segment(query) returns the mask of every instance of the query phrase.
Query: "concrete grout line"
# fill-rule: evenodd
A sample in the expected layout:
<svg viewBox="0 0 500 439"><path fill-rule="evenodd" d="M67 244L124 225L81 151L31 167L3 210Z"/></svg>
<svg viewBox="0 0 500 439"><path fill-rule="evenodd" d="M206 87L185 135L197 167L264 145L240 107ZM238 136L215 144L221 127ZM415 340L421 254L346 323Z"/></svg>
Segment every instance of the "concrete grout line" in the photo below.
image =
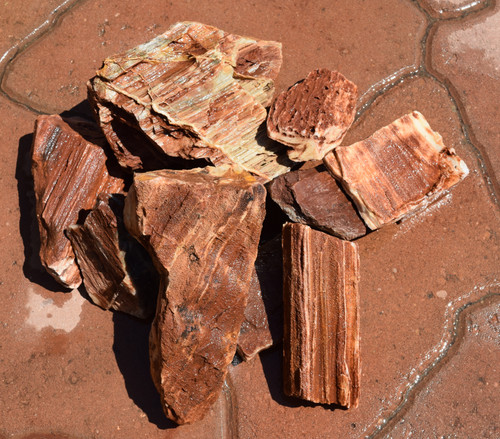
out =
<svg viewBox="0 0 500 439"><path fill-rule="evenodd" d="M15 104L20 106L36 114L46 114L26 103L19 101L8 94L3 88L3 83L6 76L7 68L12 62L35 42L48 33L56 26L60 18L78 4L86 0L65 0L51 11L45 21L30 32L0 56L0 94Z"/></svg>

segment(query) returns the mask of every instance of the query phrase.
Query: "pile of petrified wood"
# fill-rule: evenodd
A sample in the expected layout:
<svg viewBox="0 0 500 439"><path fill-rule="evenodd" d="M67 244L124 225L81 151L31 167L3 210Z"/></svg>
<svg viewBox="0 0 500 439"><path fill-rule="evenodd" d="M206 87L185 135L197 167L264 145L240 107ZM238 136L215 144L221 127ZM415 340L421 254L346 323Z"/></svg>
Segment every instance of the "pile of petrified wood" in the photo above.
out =
<svg viewBox="0 0 500 439"><path fill-rule="evenodd" d="M339 73L323 69L314 71L273 100L274 83L282 62L280 44L229 34L209 26L191 22L174 24L166 33L125 53L110 57L88 84L89 98L100 128L85 120L42 115L36 122L32 160L41 243L40 257L48 272L64 286L75 289L83 282L91 299L102 308L126 312L143 319L154 315L150 338L151 376L161 396L166 416L181 424L201 419L217 398L236 350L246 361L273 344L270 328L281 300L281 272L283 268L285 393L311 401L355 407L359 399L359 257L356 243L350 241L386 224L400 220L422 209L467 175L467 167L417 112L404 116L360 142L347 146L339 146L354 120L358 88ZM259 244L267 192L293 222L283 226L282 249L278 238ZM292 165L309 161L308 165L291 172Z"/></svg>

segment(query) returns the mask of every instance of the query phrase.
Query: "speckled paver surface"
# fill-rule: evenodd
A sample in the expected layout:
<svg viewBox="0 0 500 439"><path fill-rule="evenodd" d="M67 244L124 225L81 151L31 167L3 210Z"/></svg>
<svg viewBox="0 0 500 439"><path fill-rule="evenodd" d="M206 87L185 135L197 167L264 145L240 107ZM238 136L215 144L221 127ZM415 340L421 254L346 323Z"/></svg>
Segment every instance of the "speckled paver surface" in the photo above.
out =
<svg viewBox="0 0 500 439"><path fill-rule="evenodd" d="M498 174L500 170L500 10L494 1L451 0L223 1L41 0L0 0L0 129L2 134L0 172L2 214L0 218L0 439L147 438L496 438L500 437L500 223ZM231 366L221 397L202 422L179 427L166 420L149 375L147 345L149 325L119 313L106 312L90 303L79 291L65 292L40 268L29 155L34 120L39 114L71 111L88 116L85 85L105 57L144 42L181 20L201 21L234 33L283 42L284 61L277 85L281 91L319 66L338 70L360 87L357 119L344 141L346 145L362 139L409 111L418 110L468 164L471 175L424 213L359 239L361 262L361 343L362 377L360 407L349 411L303 403L283 396L280 345L249 362Z"/></svg>

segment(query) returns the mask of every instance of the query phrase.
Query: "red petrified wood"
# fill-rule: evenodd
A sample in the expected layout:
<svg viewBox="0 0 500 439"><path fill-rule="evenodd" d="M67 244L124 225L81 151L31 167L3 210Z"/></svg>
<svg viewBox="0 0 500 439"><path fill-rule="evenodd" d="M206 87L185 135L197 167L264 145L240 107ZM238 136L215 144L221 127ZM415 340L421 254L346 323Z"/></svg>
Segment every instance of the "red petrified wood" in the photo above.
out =
<svg viewBox="0 0 500 439"><path fill-rule="evenodd" d="M265 189L249 173L226 166L182 171L163 170L134 175L134 183L126 199L125 223L129 231L147 247L160 274L160 285L157 309L150 336L150 357L152 378L161 396L166 416L180 424L193 422L203 417L220 393L230 363L234 355L247 301L248 291L265 211Z"/></svg>
<svg viewBox="0 0 500 439"><path fill-rule="evenodd" d="M359 303L358 294L359 272L359 259L357 245L351 242L344 241L304 225L288 223L283 227L284 301L284 389L286 394L317 403L330 404L337 404L347 407L357 407L359 398L360 363L359 356Z"/></svg>

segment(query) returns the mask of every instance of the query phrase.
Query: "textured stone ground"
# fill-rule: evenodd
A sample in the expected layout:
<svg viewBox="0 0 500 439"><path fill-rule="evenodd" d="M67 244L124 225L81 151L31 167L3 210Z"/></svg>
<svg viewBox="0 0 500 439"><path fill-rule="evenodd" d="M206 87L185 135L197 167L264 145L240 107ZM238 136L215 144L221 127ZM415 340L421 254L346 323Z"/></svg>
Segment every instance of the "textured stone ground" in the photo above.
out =
<svg viewBox="0 0 500 439"><path fill-rule="evenodd" d="M0 108L1 122L0 200L3 210L0 220L0 296L0 438L269 438L382 437L386 438L499 437L500 327L500 223L498 174L500 170L500 11L493 1L452 0L290 1L190 1L44 0L37 2L12 0L0 2ZM360 140L409 111L418 110L467 163L472 172L460 185L425 213L359 239L361 262L361 326L362 390L359 408L347 411L301 403L283 396L281 382L281 348L266 352L250 362L231 367L221 398L202 422L175 428L165 420L148 371L147 348L148 325L118 313L105 312L88 302L78 291L64 292L42 270L37 255L37 233L33 220L34 198L30 185L28 157L34 120L39 113L58 113L69 110L86 113L85 84L106 56L144 42L179 20L195 20L218 26L226 31L283 42L284 63L277 87L281 91L317 67L336 69L358 85L360 92L357 119L343 144Z"/></svg>

